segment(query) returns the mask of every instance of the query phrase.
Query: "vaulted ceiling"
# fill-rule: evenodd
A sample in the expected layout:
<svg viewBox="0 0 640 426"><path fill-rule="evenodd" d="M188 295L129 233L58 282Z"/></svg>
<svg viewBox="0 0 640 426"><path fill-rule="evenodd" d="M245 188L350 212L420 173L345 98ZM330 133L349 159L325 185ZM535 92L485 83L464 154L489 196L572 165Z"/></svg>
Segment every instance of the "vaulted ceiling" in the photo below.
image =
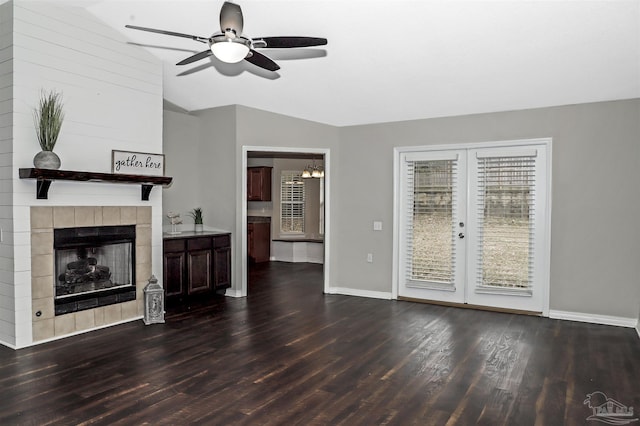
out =
<svg viewBox="0 0 640 426"><path fill-rule="evenodd" d="M282 66L276 73L265 71L245 61L238 64L225 64L212 57L184 66L175 66L177 62L207 47L189 39L125 29L126 24L157 28L207 37L219 30L218 18L222 0L197 1L177 0L173 1L93 1L85 6L93 14L162 60L164 69L164 96L167 101L188 111L233 104L238 104L338 126L374 123L640 97L640 1L472 1L268 0L237 0L244 14L244 33L250 37L292 35L326 37L329 44L318 48L260 50Z"/></svg>

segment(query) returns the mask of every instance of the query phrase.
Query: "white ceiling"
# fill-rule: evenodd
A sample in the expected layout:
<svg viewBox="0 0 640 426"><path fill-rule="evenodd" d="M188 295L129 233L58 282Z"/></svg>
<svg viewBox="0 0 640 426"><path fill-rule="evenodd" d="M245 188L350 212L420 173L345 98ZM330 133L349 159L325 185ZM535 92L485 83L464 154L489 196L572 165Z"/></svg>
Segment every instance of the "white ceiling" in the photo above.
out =
<svg viewBox="0 0 640 426"><path fill-rule="evenodd" d="M208 37L219 28L218 18L222 0L198 1L175 1L95 1L86 6L92 13L124 34L133 43L141 44L164 62L164 95L166 100L188 111L233 104L238 104L338 126L416 119L640 97L640 1L400 1L236 0L244 12L244 34L252 37L293 35L326 37L329 45L318 48L262 51L282 66L278 73L264 71L246 62L234 65L224 64L212 57L180 68L174 64L208 46L188 39L124 29L125 23Z"/></svg>

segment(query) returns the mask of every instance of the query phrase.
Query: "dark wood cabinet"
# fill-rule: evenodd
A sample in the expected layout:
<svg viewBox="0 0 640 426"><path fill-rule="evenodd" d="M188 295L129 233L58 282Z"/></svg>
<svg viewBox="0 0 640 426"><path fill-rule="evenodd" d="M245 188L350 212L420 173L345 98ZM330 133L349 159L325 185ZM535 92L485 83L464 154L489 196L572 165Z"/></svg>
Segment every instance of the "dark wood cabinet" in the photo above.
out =
<svg viewBox="0 0 640 426"><path fill-rule="evenodd" d="M199 292L211 290L211 280L212 270L211 259L212 255L211 251L197 251L187 253L188 259L188 294L190 295Z"/></svg>
<svg viewBox="0 0 640 426"><path fill-rule="evenodd" d="M177 240L165 240L163 244L164 259L163 264L163 272L166 297L169 298L180 295L186 292L185 280L186 276L186 240L181 239Z"/></svg>
<svg viewBox="0 0 640 426"><path fill-rule="evenodd" d="M262 262L266 262L270 260L270 247L271 243L270 238L270 222L250 222L247 226L248 250L248 256L250 261L258 263Z"/></svg>
<svg viewBox="0 0 640 426"><path fill-rule="evenodd" d="M248 167L247 172L247 201L271 201L271 177L272 167L264 167Z"/></svg>
<svg viewBox="0 0 640 426"><path fill-rule="evenodd" d="M185 291L185 287L184 274L186 262L185 263L186 256L185 252L176 253L164 252L164 277L165 289L167 298L183 294Z"/></svg>
<svg viewBox="0 0 640 426"><path fill-rule="evenodd" d="M166 238L163 243L164 255L164 282L168 306L175 305L187 300L231 287L231 247L230 234L209 234L207 235L192 235Z"/></svg>
<svg viewBox="0 0 640 426"><path fill-rule="evenodd" d="M214 262L214 268L213 275L214 285L216 289L229 288L231 285L231 256L230 239L228 236L227 239L221 238L214 239L214 248L213 252Z"/></svg>

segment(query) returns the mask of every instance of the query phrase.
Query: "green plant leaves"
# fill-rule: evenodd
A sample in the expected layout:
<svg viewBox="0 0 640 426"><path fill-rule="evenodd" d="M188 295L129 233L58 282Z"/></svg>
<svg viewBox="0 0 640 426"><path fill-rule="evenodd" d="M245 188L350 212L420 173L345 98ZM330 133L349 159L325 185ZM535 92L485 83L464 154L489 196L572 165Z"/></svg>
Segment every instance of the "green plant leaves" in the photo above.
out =
<svg viewBox="0 0 640 426"><path fill-rule="evenodd" d="M34 120L38 141L43 151L52 151L56 143L64 118L62 98L62 94L52 91L46 94L43 90L38 107L34 111Z"/></svg>

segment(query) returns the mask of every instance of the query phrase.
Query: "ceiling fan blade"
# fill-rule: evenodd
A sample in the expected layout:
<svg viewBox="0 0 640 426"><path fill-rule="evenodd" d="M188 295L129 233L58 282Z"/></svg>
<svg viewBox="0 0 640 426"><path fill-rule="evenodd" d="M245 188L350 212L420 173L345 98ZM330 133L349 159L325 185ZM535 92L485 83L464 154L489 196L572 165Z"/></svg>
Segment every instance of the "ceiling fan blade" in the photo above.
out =
<svg viewBox="0 0 640 426"><path fill-rule="evenodd" d="M138 26L130 25L125 25L126 28L156 33L167 35L180 37L192 39L198 41L205 43L209 41L209 38L202 37L194 35L187 34L169 31L164 30Z"/></svg>
<svg viewBox="0 0 640 426"><path fill-rule="evenodd" d="M270 71L276 71L281 68L272 60L266 56L254 50L250 50L252 54L245 58L245 60L257 66Z"/></svg>
<svg viewBox="0 0 640 426"><path fill-rule="evenodd" d="M222 33L226 33L229 29L234 31L237 36L241 36L243 29L243 16L241 8L239 5L229 2L224 2L220 12L220 25Z"/></svg>
<svg viewBox="0 0 640 426"><path fill-rule="evenodd" d="M327 43L327 38L307 37L284 36L282 37L269 37L253 38L254 42L259 41L264 41L266 44L266 48L287 48L308 47L326 45Z"/></svg>
<svg viewBox="0 0 640 426"><path fill-rule="evenodd" d="M192 63L205 58L213 54L210 49L207 49L207 50L197 53L177 63L176 65L184 65Z"/></svg>

